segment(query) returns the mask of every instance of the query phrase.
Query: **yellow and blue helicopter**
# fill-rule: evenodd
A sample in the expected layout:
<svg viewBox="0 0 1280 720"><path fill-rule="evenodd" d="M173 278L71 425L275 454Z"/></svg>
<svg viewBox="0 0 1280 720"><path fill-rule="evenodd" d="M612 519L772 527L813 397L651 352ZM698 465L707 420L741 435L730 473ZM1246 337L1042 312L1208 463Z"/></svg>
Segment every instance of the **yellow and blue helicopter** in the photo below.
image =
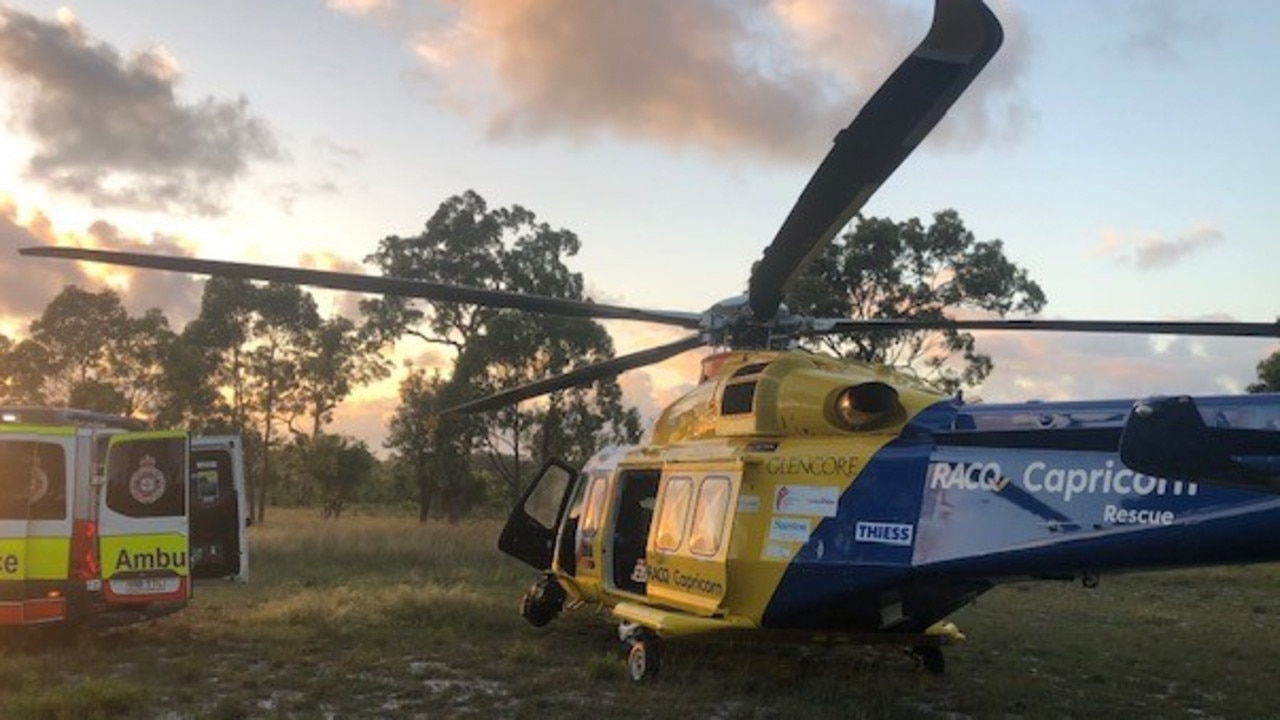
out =
<svg viewBox="0 0 1280 720"><path fill-rule="evenodd" d="M641 321L687 328L691 334L675 342L609 360L462 405L454 412L481 412L610 377L705 345L721 349L704 361L700 384L661 413L644 445L602 451L582 471L551 461L531 484L502 533L498 546L541 572L521 604L525 619L543 626L569 605L605 606L619 622L633 679L645 679L657 671L659 639L679 636L833 638L904 645L935 673L945 666L940 647L960 637L945 618L999 584L1028 579L1077 579L1092 585L1103 572L1280 560L1280 398L1271 395L1015 404L965 404L890 369L795 350L797 339L884 329L946 328L1276 337L1280 328L1271 323L988 320L934 322L806 317L789 313L780 300L793 281L931 130L1000 47L1003 30L982 0L937 0L934 20L925 38L839 135L750 277L747 296L723 301L704 313L671 312L345 273L72 248L30 248L24 254L291 283L576 317Z"/></svg>

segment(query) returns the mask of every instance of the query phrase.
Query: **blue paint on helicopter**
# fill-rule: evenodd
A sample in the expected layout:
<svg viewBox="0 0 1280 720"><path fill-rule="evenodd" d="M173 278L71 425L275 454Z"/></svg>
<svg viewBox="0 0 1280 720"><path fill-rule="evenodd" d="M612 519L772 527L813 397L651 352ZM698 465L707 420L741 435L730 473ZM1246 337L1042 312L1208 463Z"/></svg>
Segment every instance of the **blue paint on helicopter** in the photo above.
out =
<svg viewBox="0 0 1280 720"><path fill-rule="evenodd" d="M1145 474L1125 466L1118 451L1133 401L964 405L941 402L918 415L900 437L874 456L840 499L838 514L821 522L785 574L764 616L765 625L809 626L813 618L828 626L842 618L851 628L884 629L884 606L900 603L919 616L903 625L916 631L953 611L995 583L1033 577L1070 578L1089 573L1280 559L1280 498L1273 494ZM1276 433L1280 428L1280 404L1275 396L1195 398L1195 404L1207 426ZM1249 457L1251 465L1275 465L1277 457Z"/></svg>

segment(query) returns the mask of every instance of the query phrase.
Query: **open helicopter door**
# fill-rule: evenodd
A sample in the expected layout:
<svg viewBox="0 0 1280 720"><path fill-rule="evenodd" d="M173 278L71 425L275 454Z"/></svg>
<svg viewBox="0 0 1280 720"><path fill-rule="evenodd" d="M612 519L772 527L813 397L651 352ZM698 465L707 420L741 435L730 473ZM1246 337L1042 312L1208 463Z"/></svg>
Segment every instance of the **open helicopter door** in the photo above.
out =
<svg viewBox="0 0 1280 720"><path fill-rule="evenodd" d="M567 465L553 459L545 464L512 511L498 541L499 550L540 570L551 570L558 530L568 508L570 500L579 483L579 474Z"/></svg>
<svg viewBox="0 0 1280 720"><path fill-rule="evenodd" d="M130 605L183 604L190 598L188 478L189 474L188 435L181 431L149 431L114 434L110 438L107 452L105 486L100 494L99 521L99 543L104 598L108 603Z"/></svg>
<svg viewBox="0 0 1280 720"><path fill-rule="evenodd" d="M0 625L21 625L61 620L67 615L67 596L73 520L68 506L71 495L68 488L73 480L76 437L75 428L13 427L0 434Z"/></svg>
<svg viewBox="0 0 1280 720"><path fill-rule="evenodd" d="M720 611L728 586L727 566L733 521L732 512L737 504L742 475L741 464L682 464L664 466L647 551L647 595L650 600L702 615L712 615Z"/></svg>
<svg viewBox="0 0 1280 720"><path fill-rule="evenodd" d="M239 436L221 436L191 437L190 556L191 576L196 579L226 579L242 582L248 581L248 550L246 535L248 511L244 480L242 444Z"/></svg>

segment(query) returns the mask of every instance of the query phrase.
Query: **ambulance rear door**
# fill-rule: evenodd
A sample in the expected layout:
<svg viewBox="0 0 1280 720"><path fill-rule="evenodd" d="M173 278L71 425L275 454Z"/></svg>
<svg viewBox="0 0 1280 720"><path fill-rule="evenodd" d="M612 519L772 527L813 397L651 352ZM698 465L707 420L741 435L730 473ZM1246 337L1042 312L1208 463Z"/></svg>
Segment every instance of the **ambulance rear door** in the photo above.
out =
<svg viewBox="0 0 1280 720"><path fill-rule="evenodd" d="M66 614L72 522L68 490L74 474L75 429L70 427L10 426L0 432L0 625L27 624L62 620Z"/></svg>
<svg viewBox="0 0 1280 720"><path fill-rule="evenodd" d="M184 602L190 597L189 542L189 472L188 435L181 431L145 431L111 435L107 451L105 483L100 496L98 531L104 599L109 603L138 604Z"/></svg>
<svg viewBox="0 0 1280 720"><path fill-rule="evenodd" d="M246 533L248 511L243 464L243 447L239 435L192 437L191 444L190 551L192 577L226 579L245 583L248 578L248 547Z"/></svg>

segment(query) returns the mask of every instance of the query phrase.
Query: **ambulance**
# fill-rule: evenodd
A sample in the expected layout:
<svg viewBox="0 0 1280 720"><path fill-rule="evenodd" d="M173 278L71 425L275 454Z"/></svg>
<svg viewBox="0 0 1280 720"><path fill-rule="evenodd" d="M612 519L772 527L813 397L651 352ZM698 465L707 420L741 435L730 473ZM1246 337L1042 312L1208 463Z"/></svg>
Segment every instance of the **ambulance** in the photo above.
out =
<svg viewBox="0 0 1280 720"><path fill-rule="evenodd" d="M236 436L192 437L180 430L154 430L138 419L80 410L0 406L0 627L58 623L85 625L122 624L161 616L181 609L191 600L195 579L223 579L242 582L248 581L247 514L241 440Z"/></svg>

